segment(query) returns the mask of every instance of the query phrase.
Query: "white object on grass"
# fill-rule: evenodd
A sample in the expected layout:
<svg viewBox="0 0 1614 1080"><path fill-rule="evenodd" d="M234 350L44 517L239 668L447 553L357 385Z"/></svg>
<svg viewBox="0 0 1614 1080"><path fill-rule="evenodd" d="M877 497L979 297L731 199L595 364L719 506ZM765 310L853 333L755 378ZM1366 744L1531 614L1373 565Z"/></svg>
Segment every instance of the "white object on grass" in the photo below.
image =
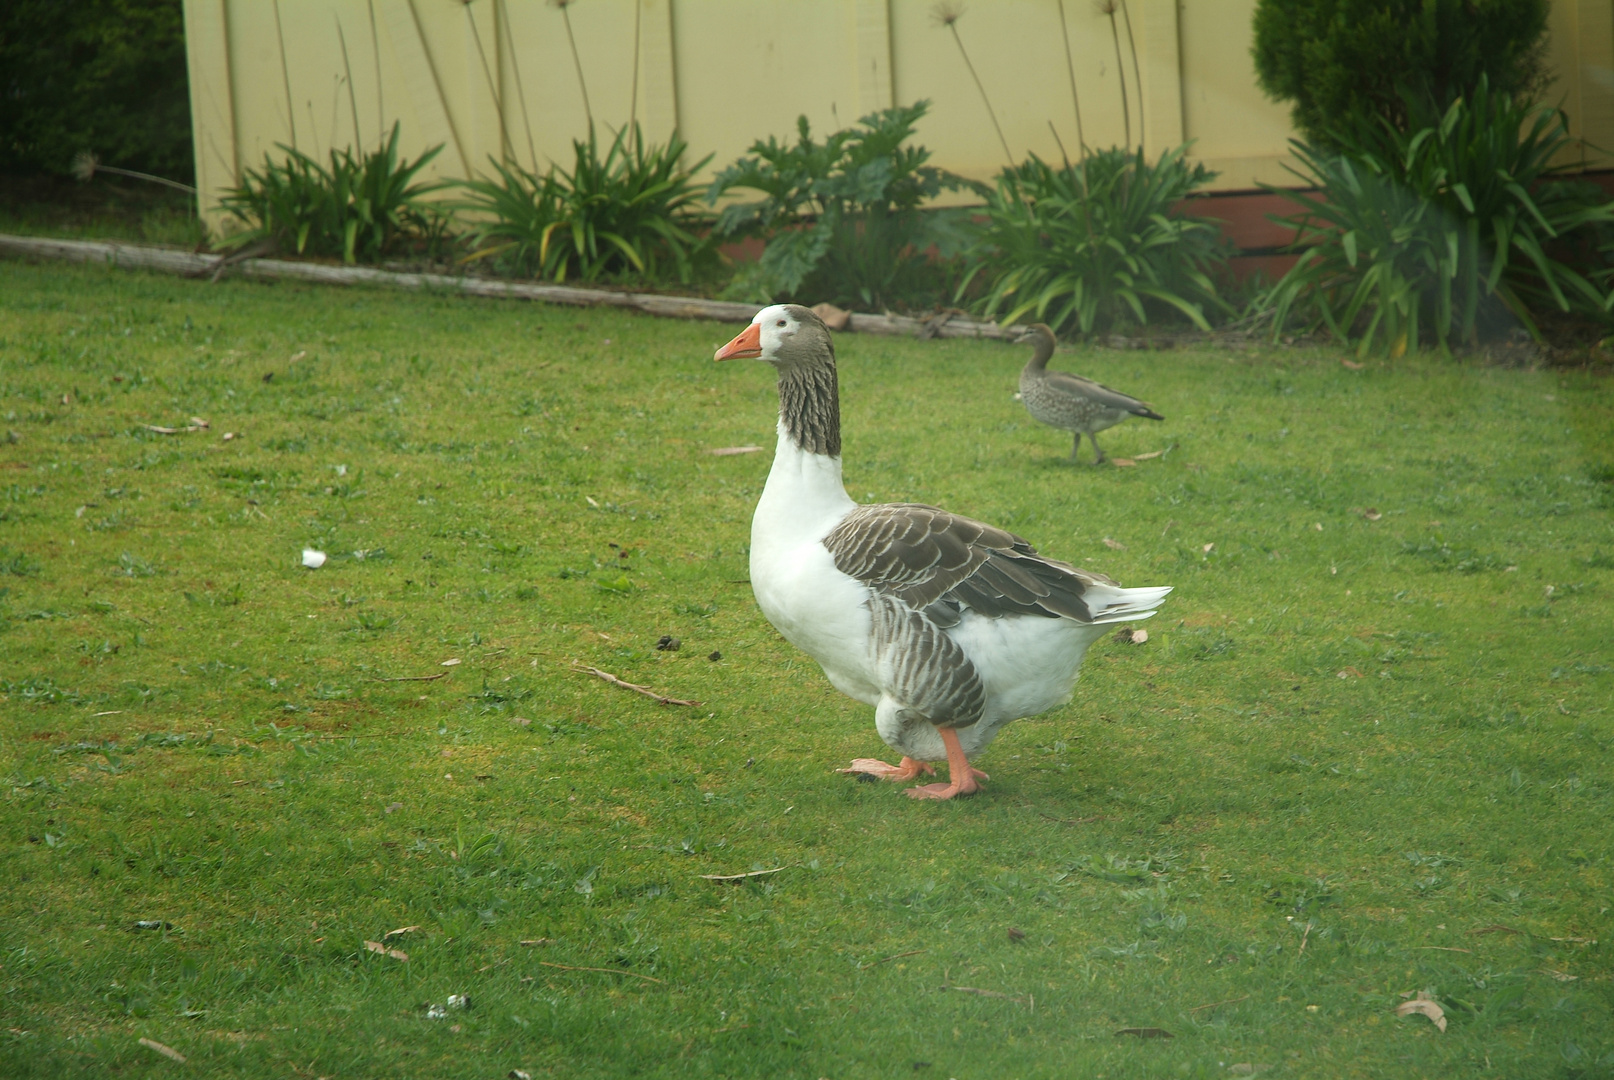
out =
<svg viewBox="0 0 1614 1080"><path fill-rule="evenodd" d="M326 554L321 551L309 548L304 548L302 554L302 566L312 569L316 569L324 565L327 560Z"/></svg>

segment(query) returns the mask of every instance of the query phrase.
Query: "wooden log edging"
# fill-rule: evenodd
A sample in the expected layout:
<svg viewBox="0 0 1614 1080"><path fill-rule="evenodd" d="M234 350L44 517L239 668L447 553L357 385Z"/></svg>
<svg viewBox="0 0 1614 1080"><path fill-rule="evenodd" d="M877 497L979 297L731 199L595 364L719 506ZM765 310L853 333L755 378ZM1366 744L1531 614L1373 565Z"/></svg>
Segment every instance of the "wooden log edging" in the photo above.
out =
<svg viewBox="0 0 1614 1080"><path fill-rule="evenodd" d="M256 257L231 265L229 272L263 280L292 280L331 285L367 285L414 290L433 290L494 298L527 300L578 306L604 306L625 308L656 316L748 324L759 308L756 304L438 274L401 272ZM212 274L225 256L143 245L19 236L0 234L0 257L45 259L106 265L197 277ZM852 314L849 329L854 332L919 337L1014 339L1018 334L995 324L945 317L927 321L895 315Z"/></svg>

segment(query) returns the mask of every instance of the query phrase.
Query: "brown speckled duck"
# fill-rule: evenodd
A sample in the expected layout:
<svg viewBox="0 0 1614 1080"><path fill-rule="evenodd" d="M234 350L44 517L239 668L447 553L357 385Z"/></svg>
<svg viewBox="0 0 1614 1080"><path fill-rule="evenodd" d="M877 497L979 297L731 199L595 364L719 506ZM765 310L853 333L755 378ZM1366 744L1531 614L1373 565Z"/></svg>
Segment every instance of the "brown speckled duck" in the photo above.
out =
<svg viewBox="0 0 1614 1080"><path fill-rule="evenodd" d="M1080 376L1065 372L1047 370L1046 366L1055 349L1056 336L1046 324L1031 325L1023 340L1035 345L1034 355L1022 371L1019 382L1021 401L1032 417L1045 424L1075 433L1071 461L1076 461L1083 434L1087 435L1097 453L1095 464L1102 464L1107 458L1096 440L1096 433L1116 425L1132 415L1159 421L1164 419L1144 402Z"/></svg>

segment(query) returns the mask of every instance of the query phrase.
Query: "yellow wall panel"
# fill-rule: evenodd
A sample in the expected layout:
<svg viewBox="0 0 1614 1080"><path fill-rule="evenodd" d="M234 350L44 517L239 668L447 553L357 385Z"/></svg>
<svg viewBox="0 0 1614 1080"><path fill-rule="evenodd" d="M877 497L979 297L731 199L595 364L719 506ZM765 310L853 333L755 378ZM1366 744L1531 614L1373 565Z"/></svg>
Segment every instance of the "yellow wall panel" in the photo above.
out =
<svg viewBox="0 0 1614 1080"><path fill-rule="evenodd" d="M1050 161L1079 151L1072 70L1086 145L1098 148L1141 139L1150 155L1192 139L1194 156L1221 172L1218 189L1248 189L1258 182L1287 183L1288 109L1266 99L1255 83L1250 47L1254 0L1131 0L1114 23L1093 0L986 0L938 5L935 0L578 0L563 9L535 0L185 0L198 178L211 222L221 193L285 142L322 159L331 147L371 147L397 121L405 157L443 144L430 175L447 178L488 172L489 158L508 158L530 170L573 164L572 140L585 138L590 113L602 140L635 119L656 143L679 130L695 160L712 153L711 173L737 158L759 137L794 138L796 116L805 114L819 137L880 108L928 98L933 104L918 133L940 166L982 181L1030 151ZM1550 31L1551 99L1561 99L1576 134L1600 147L1614 147L1614 7L1609 0L1554 0ZM1588 150L1583 163L1608 167L1611 157Z"/></svg>

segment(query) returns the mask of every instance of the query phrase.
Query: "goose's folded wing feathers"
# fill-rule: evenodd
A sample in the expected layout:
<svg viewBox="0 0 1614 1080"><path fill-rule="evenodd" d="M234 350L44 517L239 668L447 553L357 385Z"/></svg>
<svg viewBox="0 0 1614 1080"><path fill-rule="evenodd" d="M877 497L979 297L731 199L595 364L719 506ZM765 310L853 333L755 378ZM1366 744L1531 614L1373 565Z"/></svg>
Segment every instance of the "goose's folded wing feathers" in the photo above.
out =
<svg viewBox="0 0 1614 1080"><path fill-rule="evenodd" d="M940 603L962 604L990 617L1019 614L1092 621L1093 615L1083 595L1094 586L1114 586L1112 579L1039 555L1026 540L1010 532L919 503L858 506L823 539L839 570L882 594L894 596L917 610Z"/></svg>

